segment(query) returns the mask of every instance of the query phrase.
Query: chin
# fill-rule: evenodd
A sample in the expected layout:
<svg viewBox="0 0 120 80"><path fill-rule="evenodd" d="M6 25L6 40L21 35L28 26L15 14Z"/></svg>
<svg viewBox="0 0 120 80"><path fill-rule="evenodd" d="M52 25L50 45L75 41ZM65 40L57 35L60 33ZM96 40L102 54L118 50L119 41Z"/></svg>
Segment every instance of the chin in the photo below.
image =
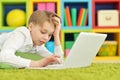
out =
<svg viewBox="0 0 120 80"><path fill-rule="evenodd" d="M37 44L37 46L40 46L44 44L42 44Z"/></svg>
<svg viewBox="0 0 120 80"><path fill-rule="evenodd" d="M36 44L39 46L43 45L43 43L38 43L40 44Z"/></svg>

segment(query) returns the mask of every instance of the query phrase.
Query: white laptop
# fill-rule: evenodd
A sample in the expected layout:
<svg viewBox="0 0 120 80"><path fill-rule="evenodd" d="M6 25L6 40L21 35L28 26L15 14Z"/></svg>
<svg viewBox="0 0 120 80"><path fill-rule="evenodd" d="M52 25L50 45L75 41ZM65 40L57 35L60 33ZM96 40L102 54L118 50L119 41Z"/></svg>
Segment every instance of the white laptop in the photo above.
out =
<svg viewBox="0 0 120 80"><path fill-rule="evenodd" d="M56 64L52 65L49 65L45 67L37 68L39 67L35 68L31 68L34 69L58 69L73 68L77 68L90 66L94 59L94 58L99 50L100 48L107 36L107 34L96 33L88 32L81 32L78 36L72 48L71 49L69 54L65 60L64 63L59 65L60 64L54 65Z"/></svg>

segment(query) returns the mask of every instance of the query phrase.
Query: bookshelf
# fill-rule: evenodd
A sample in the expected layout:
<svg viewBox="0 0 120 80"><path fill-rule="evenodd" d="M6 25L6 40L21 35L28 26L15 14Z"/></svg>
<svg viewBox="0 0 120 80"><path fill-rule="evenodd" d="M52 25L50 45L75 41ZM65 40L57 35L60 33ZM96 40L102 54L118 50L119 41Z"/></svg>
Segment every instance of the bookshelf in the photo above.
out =
<svg viewBox="0 0 120 80"><path fill-rule="evenodd" d="M0 18L1 16L0 23L0 32L7 32L11 31L17 27L18 26L8 26L6 21L6 17L9 11L13 10L11 9L17 9L15 8L20 9L24 11L26 16L26 19L27 21L28 13L29 12L27 8L28 8L28 1L26 0L16 0L18 1L14 0L0 0L0 8L1 6L0 13ZM26 26L27 22L26 20L25 25L22 26Z"/></svg>
<svg viewBox="0 0 120 80"><path fill-rule="evenodd" d="M69 49L71 48L66 46L69 42L70 44L70 46L74 44L72 43L76 40L74 38L76 37L73 35L82 31L94 32L99 33L104 33L108 34L108 38L107 36L106 41L116 41L117 43L117 47L116 56L99 56L95 57L95 61L99 60L103 61L101 60L120 60L120 48L119 50L120 46L120 22L118 26L98 26L98 16L97 11L100 10L118 10L119 14L120 12L120 1L118 0L90 0L92 1L86 0L78 0L80 1L76 0L72 1L73 0L62 0L62 4L61 2L62 8L61 7L62 14L64 14L64 9L67 4L70 8L76 7L74 8L77 8L77 12L78 11L78 7L81 8L79 7L84 7L88 9L88 24L85 26L65 26L64 20L65 20L63 17L62 31L61 35L62 35L61 39L62 43L62 46L65 53L65 56L68 55L69 50L65 48L69 48ZM67 41L68 36L69 34L71 38ZM120 21L120 16L120 14L118 17ZM65 15L61 15L63 16Z"/></svg>
<svg viewBox="0 0 120 80"><path fill-rule="evenodd" d="M62 28L64 30L68 30L66 29L71 30L87 30L91 29L92 25L91 27L92 24L91 19L91 1L89 0L62 0L61 3L61 14L62 12L61 16L63 16L62 21L63 21ZM87 19L88 23L86 26L75 26L69 27L71 26L65 26L64 23L65 25L64 20L64 10L66 6L69 6L70 11L72 8L76 8L77 10L77 14L78 14L80 8L86 8L88 12L88 21ZM79 15L75 15L77 16Z"/></svg>
<svg viewBox="0 0 120 80"><path fill-rule="evenodd" d="M60 0L43 0L45 1L37 0L16 0L18 1L14 0L0 0L0 9L1 7L0 12L0 18L1 16L0 23L0 32L8 32L13 30L18 27L16 26L9 26L6 21L6 17L9 12L14 9L20 9L24 11L26 16L25 15L26 19L25 25L21 25L24 26L28 26L27 22L28 22L29 17L35 9L36 11L37 9L37 4L40 3L44 3L42 2L47 3L55 3L55 11L59 16L61 12L60 11Z"/></svg>
<svg viewBox="0 0 120 80"><path fill-rule="evenodd" d="M120 1L118 0L92 0L92 30L93 32L106 33L108 34L108 36L106 40L112 41L116 41L117 43L117 47L116 56L107 56L101 57L103 56L98 56L94 59L97 60L120 60L120 48L119 50L120 46L120 23L119 21L119 25L117 26L108 26L110 25L106 26L99 26L98 23L98 11L101 10L117 10L118 11L118 15L120 12ZM120 16L119 14L118 17L120 21L120 17Z"/></svg>
<svg viewBox="0 0 120 80"><path fill-rule="evenodd" d="M45 1L39 0L30 0L29 3L30 7L29 5L29 9L30 13L29 11L29 17L31 15L33 11L37 9L37 4L40 3L49 3L47 2L51 3L51 2L55 3L55 11L60 17L61 12L60 7L61 7L61 3L60 0L43 0Z"/></svg>
<svg viewBox="0 0 120 80"><path fill-rule="evenodd" d="M65 54L64 55L64 56L68 55L68 53L72 46L75 40L75 37L76 39L78 33L82 31L88 31L86 32L92 31L92 22L91 17L92 19L91 14L92 16L91 11L92 11L91 8L91 1L89 0L62 0L61 3L61 10L62 22L63 20L62 24L61 37L61 39L62 47ZM71 12L73 8L76 9L76 14L77 12L76 16L74 15L76 18L76 25L74 25L72 24L71 26L67 25L65 25L65 20L66 6L67 6L69 7L69 11L72 19L72 15L71 13L73 12ZM82 25L81 27L81 25L77 25L78 17L80 15L78 15L81 8L85 8L88 12L88 16L87 23L86 25Z"/></svg>
<svg viewBox="0 0 120 80"><path fill-rule="evenodd" d="M6 16L9 11L16 8L21 9L24 11L25 11L26 17L26 22L24 26L28 26L27 23L30 16L33 12L33 11L37 10L37 4L40 3L55 3L55 11L60 17L61 15L62 21L62 26L61 35L61 40L63 51L67 50L66 49L66 48L70 49L74 42L78 33L83 32L92 32L103 33L107 33L108 35L107 39L105 40L116 41L117 41L117 51L116 56L105 56L107 57L100 56L102 57L98 56L94 59L97 60L120 60L120 0L43 0L45 1L39 0L5 0L0 0L0 32L7 32L11 31L16 28L18 27L14 26L8 26L6 22ZM118 16L119 20L119 25L117 26L98 26L98 13L96 13L100 10L117 10L119 14ZM65 25L65 10L66 6L68 6L70 10L75 9L76 9L76 25L73 25L73 22L71 26ZM86 25L81 26L77 25L77 19L79 15L80 8L84 8L87 9L88 13L88 18L86 19L87 23ZM70 44L70 46L66 46L69 44ZM65 52L65 56L67 55ZM68 49L67 51L69 51Z"/></svg>
<svg viewBox="0 0 120 80"><path fill-rule="evenodd" d="M92 16L92 25L95 30L96 28L99 29L104 29L102 28L107 29L119 29L120 28L120 24L119 26L98 26L98 22L97 24L98 20L98 17L97 19L98 13L96 13L100 10L118 10L119 11L120 10L119 5L120 7L120 1L118 0L93 0L92 5L92 13L93 11Z"/></svg>

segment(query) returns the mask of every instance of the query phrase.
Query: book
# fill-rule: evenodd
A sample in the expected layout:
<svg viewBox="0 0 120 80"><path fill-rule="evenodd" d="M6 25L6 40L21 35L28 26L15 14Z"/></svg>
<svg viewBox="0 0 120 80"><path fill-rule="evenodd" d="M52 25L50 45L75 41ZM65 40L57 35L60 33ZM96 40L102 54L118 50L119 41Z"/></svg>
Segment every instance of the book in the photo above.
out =
<svg viewBox="0 0 120 80"><path fill-rule="evenodd" d="M65 52L66 53L66 57L69 55L70 49L66 49Z"/></svg>
<svg viewBox="0 0 120 80"><path fill-rule="evenodd" d="M46 3L40 2L42 3L38 3L37 6L37 10L46 10Z"/></svg>
<svg viewBox="0 0 120 80"><path fill-rule="evenodd" d="M66 12L64 8L64 25L67 26L68 26L67 18L66 17Z"/></svg>
<svg viewBox="0 0 120 80"><path fill-rule="evenodd" d="M88 22L88 10L86 9L85 19L84 24L84 26L86 26Z"/></svg>
<svg viewBox="0 0 120 80"><path fill-rule="evenodd" d="M80 8L79 11L78 15L77 26L80 26L81 25L83 16L84 8Z"/></svg>
<svg viewBox="0 0 120 80"><path fill-rule="evenodd" d="M83 13L82 24L81 22L80 26L85 26L87 18L87 9L84 9Z"/></svg>
<svg viewBox="0 0 120 80"><path fill-rule="evenodd" d="M46 5L46 10L48 11L55 12L55 3L53 2L47 2Z"/></svg>
<svg viewBox="0 0 120 80"><path fill-rule="evenodd" d="M72 26L76 26L77 13L77 9L76 8L72 8L71 11L72 22Z"/></svg>
<svg viewBox="0 0 120 80"><path fill-rule="evenodd" d="M66 16L68 24L68 26L72 26L71 16L69 6L66 6L65 10L66 8Z"/></svg>

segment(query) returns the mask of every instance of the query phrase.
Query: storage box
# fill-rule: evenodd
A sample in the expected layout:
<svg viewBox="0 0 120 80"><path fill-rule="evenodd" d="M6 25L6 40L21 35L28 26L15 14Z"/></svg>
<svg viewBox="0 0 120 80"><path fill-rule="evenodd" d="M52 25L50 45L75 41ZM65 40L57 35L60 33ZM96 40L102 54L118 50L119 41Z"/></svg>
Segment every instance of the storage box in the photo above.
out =
<svg viewBox="0 0 120 80"><path fill-rule="evenodd" d="M119 26L119 14L118 10L99 10L98 13L98 24L99 28L101 26L115 26L113 27Z"/></svg>
<svg viewBox="0 0 120 80"><path fill-rule="evenodd" d="M117 41L105 41L98 52L98 56L116 56L117 54L116 55L117 49Z"/></svg>

